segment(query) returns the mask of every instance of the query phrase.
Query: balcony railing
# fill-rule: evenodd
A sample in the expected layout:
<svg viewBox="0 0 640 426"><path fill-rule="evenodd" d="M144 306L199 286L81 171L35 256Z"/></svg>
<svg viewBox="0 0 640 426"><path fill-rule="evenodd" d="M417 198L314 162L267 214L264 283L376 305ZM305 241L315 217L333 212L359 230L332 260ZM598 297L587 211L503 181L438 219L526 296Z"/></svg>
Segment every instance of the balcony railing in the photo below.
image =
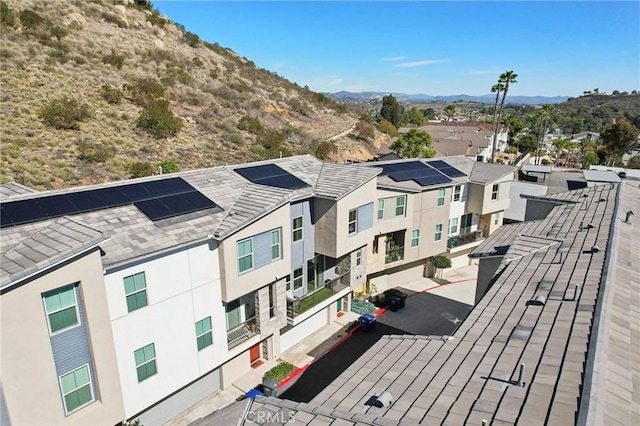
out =
<svg viewBox="0 0 640 426"><path fill-rule="evenodd" d="M329 298L341 290L347 287L346 285L342 284L340 278L326 282L324 286L317 289L312 293L310 293L298 299L292 299L288 298L287 303L287 314L289 318L293 318L305 312Z"/></svg>
<svg viewBox="0 0 640 426"><path fill-rule="evenodd" d="M447 244L448 249L456 247L464 246L465 245L470 244L483 239L483 231L481 230L463 234L456 236L449 237Z"/></svg>
<svg viewBox="0 0 640 426"><path fill-rule="evenodd" d="M404 256L404 247L400 247L396 246L388 251L385 256L385 263L390 263L398 261L403 260Z"/></svg>
<svg viewBox="0 0 640 426"><path fill-rule="evenodd" d="M245 321L237 326L227 331L227 335L228 345L229 349L230 349L247 340L257 334L257 328L256 317L254 316Z"/></svg>

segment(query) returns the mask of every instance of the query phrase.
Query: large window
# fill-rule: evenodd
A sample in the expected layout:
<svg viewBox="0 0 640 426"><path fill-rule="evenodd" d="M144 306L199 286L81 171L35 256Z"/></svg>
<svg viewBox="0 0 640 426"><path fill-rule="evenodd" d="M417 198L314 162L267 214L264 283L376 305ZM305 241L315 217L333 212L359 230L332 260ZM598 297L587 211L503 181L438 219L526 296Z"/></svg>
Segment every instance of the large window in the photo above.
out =
<svg viewBox="0 0 640 426"><path fill-rule="evenodd" d="M124 278L124 285L127 304L128 312L130 312L139 309L148 305L145 273L141 272Z"/></svg>
<svg viewBox="0 0 640 426"><path fill-rule="evenodd" d="M238 258L238 265L240 273L253 269L253 242L251 238L237 242Z"/></svg>
<svg viewBox="0 0 640 426"><path fill-rule="evenodd" d="M213 344L212 335L212 323L210 315L209 317L195 323L197 347L199 351Z"/></svg>
<svg viewBox="0 0 640 426"><path fill-rule="evenodd" d="M442 238L442 233L443 225L441 224L437 224L435 227L434 241L440 241Z"/></svg>
<svg viewBox="0 0 640 426"><path fill-rule="evenodd" d="M421 230L413 230L412 233L411 245L412 247L416 247L419 245L420 231Z"/></svg>
<svg viewBox="0 0 640 426"><path fill-rule="evenodd" d="M461 234L465 234L471 232L472 223L473 217L473 215L474 214L471 213L461 216L460 221L460 232Z"/></svg>
<svg viewBox="0 0 640 426"><path fill-rule="evenodd" d="M295 242L299 241L303 239L303 217L301 216L293 219L292 227L293 231L293 242Z"/></svg>
<svg viewBox="0 0 640 426"><path fill-rule="evenodd" d="M281 246L280 229L275 230L271 231L271 260L276 260L281 258L281 249L280 251Z"/></svg>
<svg viewBox="0 0 640 426"><path fill-rule="evenodd" d="M302 288L303 284L303 268L304 267L300 266L295 269L294 270L294 275L293 273L294 278L293 281L294 291L299 289Z"/></svg>
<svg viewBox="0 0 640 426"><path fill-rule="evenodd" d="M445 203L445 195L446 191L444 188L440 188L439 190L438 188L438 193L437 206L443 206Z"/></svg>
<svg viewBox="0 0 640 426"><path fill-rule="evenodd" d="M134 355L136 366L138 382L140 382L156 374L157 374L156 360L155 347L154 343L152 343L134 351Z"/></svg>
<svg viewBox="0 0 640 426"><path fill-rule="evenodd" d="M499 184L494 184L492 188L492 192L491 199L493 200L497 200L499 195Z"/></svg>
<svg viewBox="0 0 640 426"><path fill-rule="evenodd" d="M77 303L75 289L75 285L69 285L43 294L44 303L47 315L50 333L53 334L74 327L79 324L79 314L77 308Z"/></svg>
<svg viewBox="0 0 640 426"><path fill-rule="evenodd" d="M349 234L353 234L357 232L357 209L354 209L349 211L348 232Z"/></svg>
<svg viewBox="0 0 640 426"><path fill-rule="evenodd" d="M67 374L60 376L60 383L63 395L65 411L68 414L93 401L94 399L89 370L89 365L85 365Z"/></svg>
<svg viewBox="0 0 640 426"><path fill-rule="evenodd" d="M461 185L455 185L453 193L452 201L459 201L461 197Z"/></svg>
<svg viewBox="0 0 640 426"><path fill-rule="evenodd" d="M396 197L396 204L395 215L398 216L404 216L405 212L406 200L406 196L398 196L400 197Z"/></svg>
<svg viewBox="0 0 640 426"><path fill-rule="evenodd" d="M384 199L379 199L378 202L377 219L379 220L383 219L384 215L384 203L385 205Z"/></svg>
<svg viewBox="0 0 640 426"><path fill-rule="evenodd" d="M457 233L458 231L458 218L454 218L449 220L449 235L452 235Z"/></svg>

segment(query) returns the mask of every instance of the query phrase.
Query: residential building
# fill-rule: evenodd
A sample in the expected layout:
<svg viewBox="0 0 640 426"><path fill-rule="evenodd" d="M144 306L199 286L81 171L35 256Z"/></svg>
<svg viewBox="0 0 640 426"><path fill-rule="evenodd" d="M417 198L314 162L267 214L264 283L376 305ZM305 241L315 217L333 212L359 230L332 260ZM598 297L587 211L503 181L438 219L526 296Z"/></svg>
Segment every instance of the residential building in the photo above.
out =
<svg viewBox="0 0 640 426"><path fill-rule="evenodd" d="M513 167L479 163L462 156L436 160L405 160L355 165L328 164L307 155L249 164L219 167L71 189L36 192L17 184L2 185L1 255L2 351L0 406L5 424L39 423L74 424L117 423L124 419L140 419L143 424L161 424L218 389L228 388L257 362L274 363L278 356L333 320L339 311L350 309L352 293L375 281L380 292L400 279L424 276L428 257L443 253L460 259L500 226ZM402 175L420 169L428 175ZM31 409L34 396L39 402L39 410Z"/></svg>

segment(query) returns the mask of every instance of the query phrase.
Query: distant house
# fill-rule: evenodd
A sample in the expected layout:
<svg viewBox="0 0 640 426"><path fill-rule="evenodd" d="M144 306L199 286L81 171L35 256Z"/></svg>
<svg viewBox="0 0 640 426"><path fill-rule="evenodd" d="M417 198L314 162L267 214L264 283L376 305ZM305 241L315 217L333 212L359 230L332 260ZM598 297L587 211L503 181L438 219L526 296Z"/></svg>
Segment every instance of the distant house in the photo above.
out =
<svg viewBox="0 0 640 426"><path fill-rule="evenodd" d="M586 131L572 135L571 140L572 142L576 142L581 143L586 140L589 141L593 141L597 140L600 136L600 134L596 132Z"/></svg>

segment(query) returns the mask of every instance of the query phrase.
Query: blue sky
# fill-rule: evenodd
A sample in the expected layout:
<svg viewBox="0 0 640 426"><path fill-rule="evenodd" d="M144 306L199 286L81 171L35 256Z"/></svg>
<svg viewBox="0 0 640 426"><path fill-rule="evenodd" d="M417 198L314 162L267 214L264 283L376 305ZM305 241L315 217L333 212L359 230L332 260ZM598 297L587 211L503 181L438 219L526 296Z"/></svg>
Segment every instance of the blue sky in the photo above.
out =
<svg viewBox="0 0 640 426"><path fill-rule="evenodd" d="M510 86L510 95L579 96L585 91L597 88L603 92L640 90L640 1L615 2L607 1L536 2L522 1L501 2L359 1L342 2L280 1L170 1L153 0L154 7L204 40L227 47L261 67L317 92L366 91L421 93L430 95L487 94L501 72L512 69L518 76L518 83Z"/></svg>

